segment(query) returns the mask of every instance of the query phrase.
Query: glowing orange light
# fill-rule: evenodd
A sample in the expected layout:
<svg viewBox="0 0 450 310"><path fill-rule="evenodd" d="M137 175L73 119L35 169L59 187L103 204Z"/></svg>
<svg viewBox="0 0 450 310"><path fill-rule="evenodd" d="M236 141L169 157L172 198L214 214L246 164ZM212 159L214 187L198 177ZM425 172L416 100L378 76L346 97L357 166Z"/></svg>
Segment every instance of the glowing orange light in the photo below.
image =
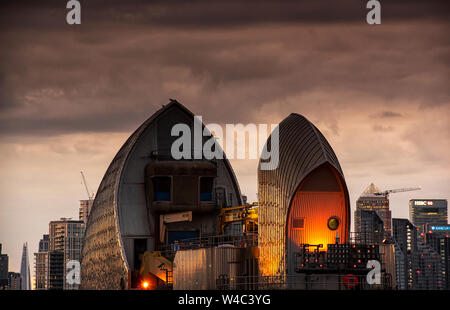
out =
<svg viewBox="0 0 450 310"><path fill-rule="evenodd" d="M149 287L149 283L146 281L145 280L142 284L142 286L145 290L146 289Z"/></svg>

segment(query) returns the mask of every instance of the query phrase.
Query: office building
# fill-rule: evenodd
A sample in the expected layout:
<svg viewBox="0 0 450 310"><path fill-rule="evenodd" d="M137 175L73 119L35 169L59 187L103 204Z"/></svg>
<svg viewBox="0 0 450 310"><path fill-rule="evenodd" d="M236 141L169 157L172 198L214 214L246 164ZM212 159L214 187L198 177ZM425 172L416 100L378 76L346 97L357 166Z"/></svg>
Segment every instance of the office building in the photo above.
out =
<svg viewBox="0 0 450 310"><path fill-rule="evenodd" d="M56 251L52 251L48 253L48 285L47 289L52 290L59 290L66 289L65 284L65 269L64 256L64 252ZM73 286L68 286L68 289L73 289Z"/></svg>
<svg viewBox="0 0 450 310"><path fill-rule="evenodd" d="M393 227L393 234L392 236L395 248L396 274L396 281L397 289L402 290L413 289L414 281L414 255L417 251L417 232L415 227L408 219L392 219Z"/></svg>
<svg viewBox="0 0 450 310"><path fill-rule="evenodd" d="M447 204L447 200L441 199L411 199L409 202L409 206L410 218L413 224L418 228L426 224L435 225L435 226L444 225L448 225Z"/></svg>
<svg viewBox="0 0 450 310"><path fill-rule="evenodd" d="M55 277L59 276L61 270L63 270L63 289L78 289L79 285L77 284L66 284L65 277L68 271L65 264L72 260L81 261L81 251L85 228L84 221L73 220L69 218L62 218L58 221L50 221L49 226L49 281L52 282L51 288L59 287L60 279L51 278L51 276ZM56 253L57 252L62 253L62 261ZM62 266L55 266L61 262Z"/></svg>
<svg viewBox="0 0 450 310"><path fill-rule="evenodd" d="M27 243L24 243L23 248L21 263L21 268L20 272L21 276L21 289L24 290L31 290L31 278L29 261L28 248Z"/></svg>
<svg viewBox="0 0 450 310"><path fill-rule="evenodd" d="M441 270L443 285L443 289L450 290L450 225L442 225L438 226L427 224L425 231L425 242L434 249L439 256L441 261Z"/></svg>
<svg viewBox="0 0 450 310"><path fill-rule="evenodd" d="M7 254L2 253L2 244L0 244L0 290L3 289L7 289L8 285L8 273L9 263L9 259Z"/></svg>
<svg viewBox="0 0 450 310"><path fill-rule="evenodd" d="M49 234L44 234L42 239L40 240L39 245L38 252L48 252L49 248Z"/></svg>
<svg viewBox="0 0 450 310"><path fill-rule="evenodd" d="M20 273L10 272L8 274L8 289L11 290L21 290L21 278Z"/></svg>
<svg viewBox="0 0 450 310"><path fill-rule="evenodd" d="M372 182L364 191L358 199L356 203L356 208L354 220L355 229L361 226L361 214L358 210L364 210L375 211L383 222L384 224L385 237L388 241L391 236L391 212L389 206L389 200L387 195L378 195L382 192Z"/></svg>
<svg viewBox="0 0 450 310"><path fill-rule="evenodd" d="M440 290L444 288L445 284L443 281L443 273L442 275L443 268L440 255L431 245L425 243L420 239L418 239L417 250L414 254L413 267L413 289L420 290Z"/></svg>
<svg viewBox="0 0 450 310"><path fill-rule="evenodd" d="M50 242L48 234L44 234L42 238L39 243L39 249L38 253L34 253L35 263L35 290L43 290L48 289L48 270L49 262L48 264L49 258L49 242Z"/></svg>
<svg viewBox="0 0 450 310"><path fill-rule="evenodd" d="M362 209L357 209L355 212L355 218L359 218L355 223L355 230L354 239L355 243L370 244L380 244L384 241L386 241L385 237L384 222L375 211Z"/></svg>
<svg viewBox="0 0 450 310"><path fill-rule="evenodd" d="M430 243L426 243L419 236L417 228L407 219L393 219L393 241L395 246L396 276L397 289L402 290L412 289L427 290L439 290L445 288L445 280L443 272L445 268L440 255Z"/></svg>
<svg viewBox="0 0 450 310"><path fill-rule="evenodd" d="M94 200L92 199L89 199L85 200L80 200L79 215L79 220L84 222L86 226L88 220L89 214L91 210Z"/></svg>

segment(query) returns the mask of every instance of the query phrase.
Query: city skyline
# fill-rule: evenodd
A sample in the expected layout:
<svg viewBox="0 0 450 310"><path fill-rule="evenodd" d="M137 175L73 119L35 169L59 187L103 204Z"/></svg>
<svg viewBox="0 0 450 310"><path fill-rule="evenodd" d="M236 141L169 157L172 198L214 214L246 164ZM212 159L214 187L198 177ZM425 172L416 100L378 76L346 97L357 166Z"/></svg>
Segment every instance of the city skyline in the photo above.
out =
<svg viewBox="0 0 450 310"><path fill-rule="evenodd" d="M280 11L272 18L270 5L260 7L255 14L241 12L238 19L231 18L237 12L233 5L226 6L224 15L210 7L210 19L203 19L195 14L196 6L185 11L184 19L173 7L140 6L156 13L154 19L147 19L125 4L104 11L95 6L87 11L79 31L67 27L52 7L46 6L13 10L0 9L1 40L7 43L1 51L0 76L0 147L3 157L0 167L0 240L12 271L20 271L21 244L28 241L29 253L35 253L42 234L48 233L48 222L64 217L78 218L79 200L88 199L78 171L84 170L91 190L96 192L100 181L114 155L134 128L172 98L176 98L208 123L278 123L292 112L300 113L313 121L328 140L339 158L349 188L352 222L356 200L371 182L383 190L422 185L421 192L393 194L390 198L391 217L409 219L408 203L410 199L449 199L450 95L448 88L449 41L445 33L449 26L437 4L428 6L411 3L405 12L396 4L383 4L383 23L375 28L365 25L363 8L339 7L335 14L311 14L311 7L288 5L295 15ZM256 201L257 160L231 160L243 193L250 201Z"/></svg>

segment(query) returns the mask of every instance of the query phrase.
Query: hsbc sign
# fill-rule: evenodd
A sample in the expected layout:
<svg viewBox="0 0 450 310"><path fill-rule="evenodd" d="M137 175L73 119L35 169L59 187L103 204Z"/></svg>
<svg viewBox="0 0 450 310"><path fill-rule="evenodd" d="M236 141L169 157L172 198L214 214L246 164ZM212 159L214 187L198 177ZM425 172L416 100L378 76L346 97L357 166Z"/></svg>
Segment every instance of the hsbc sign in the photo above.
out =
<svg viewBox="0 0 450 310"><path fill-rule="evenodd" d="M419 206L430 206L434 205L434 202L432 201L416 201L415 200L414 205Z"/></svg>

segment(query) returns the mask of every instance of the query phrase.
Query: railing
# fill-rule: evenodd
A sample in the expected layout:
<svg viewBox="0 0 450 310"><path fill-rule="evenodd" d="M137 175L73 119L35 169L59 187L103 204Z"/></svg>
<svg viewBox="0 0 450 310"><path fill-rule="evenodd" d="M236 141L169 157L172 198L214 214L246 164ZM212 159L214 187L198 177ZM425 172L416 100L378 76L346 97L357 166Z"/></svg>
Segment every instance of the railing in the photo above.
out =
<svg viewBox="0 0 450 310"><path fill-rule="evenodd" d="M302 290L371 290L390 289L390 275L382 274L382 284L377 284L369 285L366 280L366 275L336 275L333 279L308 275L298 276L239 276L229 278L224 275L224 277L219 277L216 281L216 289L223 290L287 290L285 289Z"/></svg>
<svg viewBox="0 0 450 310"><path fill-rule="evenodd" d="M243 248L250 247L254 247L258 245L258 234L254 233L248 233L240 235L221 235L201 237L199 238L185 239L172 243L172 244L160 246L159 250L162 252L163 256L170 258L174 256L176 251L185 250L214 247L216 246L220 247L227 246L241 247Z"/></svg>

